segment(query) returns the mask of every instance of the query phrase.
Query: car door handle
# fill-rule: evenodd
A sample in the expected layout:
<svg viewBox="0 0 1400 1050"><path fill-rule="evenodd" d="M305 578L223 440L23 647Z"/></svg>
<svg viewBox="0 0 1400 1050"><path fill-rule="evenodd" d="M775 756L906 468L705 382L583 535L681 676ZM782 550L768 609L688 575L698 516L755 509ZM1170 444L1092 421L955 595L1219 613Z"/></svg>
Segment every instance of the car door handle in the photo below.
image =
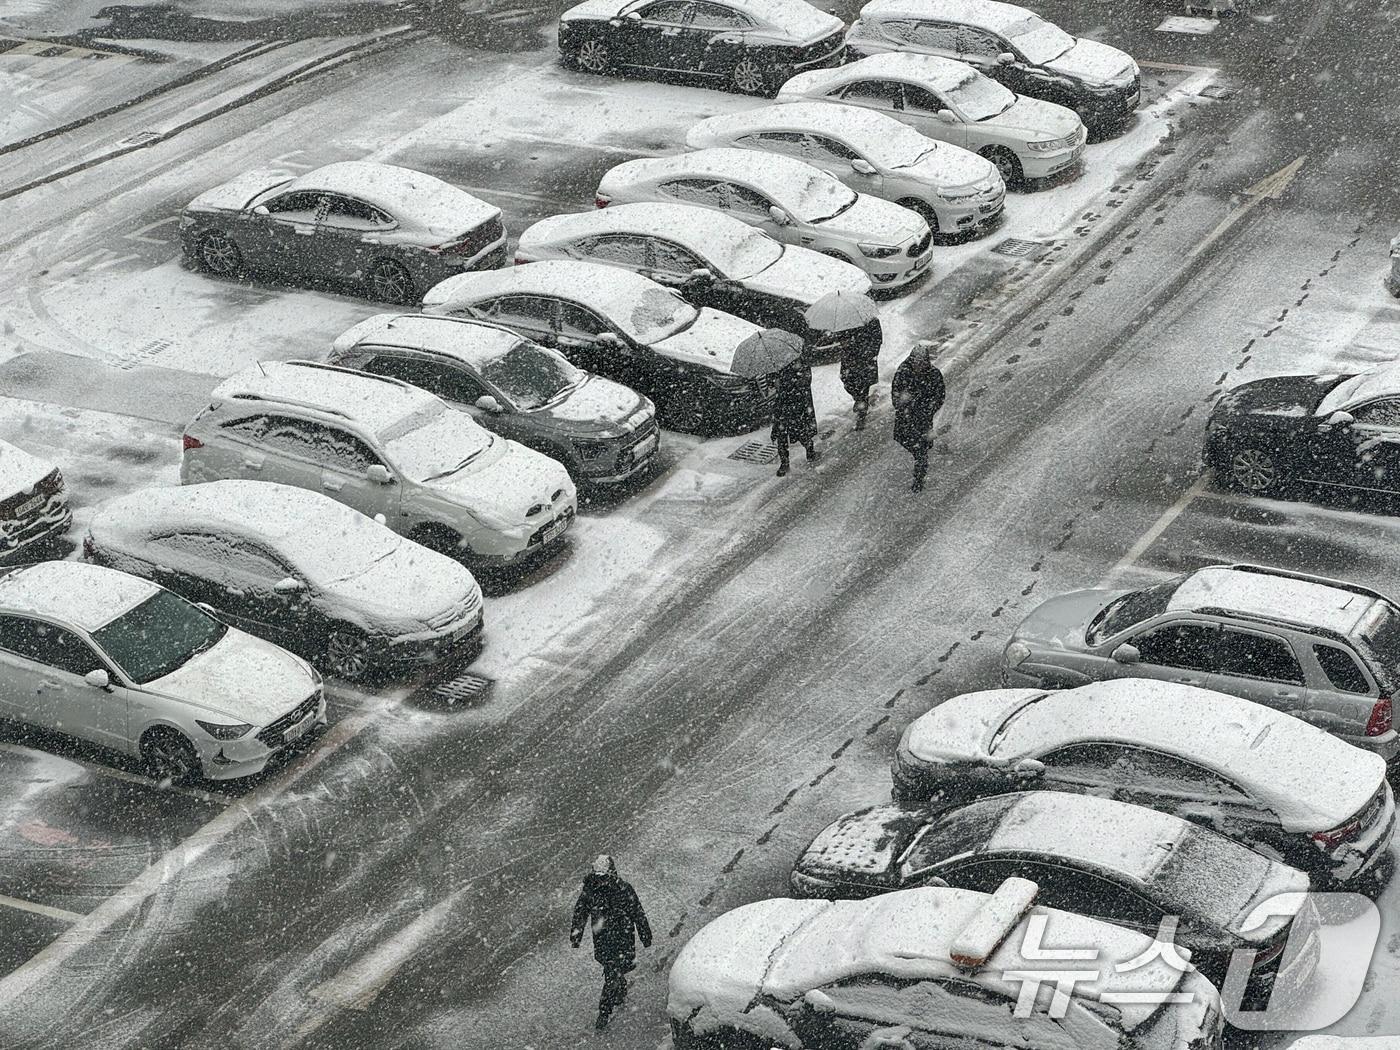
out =
<svg viewBox="0 0 1400 1050"><path fill-rule="evenodd" d="M258 471L262 469L264 460L260 459L256 459L245 457L243 461L243 466L249 470Z"/></svg>
<svg viewBox="0 0 1400 1050"><path fill-rule="evenodd" d="M1179 676L1174 679L1177 683L1182 684L1195 685L1199 686L1204 684L1204 679L1190 676Z"/></svg>
<svg viewBox="0 0 1400 1050"><path fill-rule="evenodd" d="M343 479L331 477L323 477L322 485L324 490L334 492L339 492L343 490L345 484Z"/></svg>

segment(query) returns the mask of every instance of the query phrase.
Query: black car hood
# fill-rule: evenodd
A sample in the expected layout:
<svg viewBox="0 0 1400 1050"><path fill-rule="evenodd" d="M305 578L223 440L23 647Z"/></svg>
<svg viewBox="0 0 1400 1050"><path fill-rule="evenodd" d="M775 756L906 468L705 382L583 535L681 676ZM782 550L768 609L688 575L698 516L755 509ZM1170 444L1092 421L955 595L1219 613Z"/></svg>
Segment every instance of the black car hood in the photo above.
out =
<svg viewBox="0 0 1400 1050"><path fill-rule="evenodd" d="M1243 384L1228 391L1219 399L1213 414L1250 415L1261 415L1300 419L1312 415L1323 398L1332 388L1348 377L1340 374L1322 375L1295 375L1266 378Z"/></svg>

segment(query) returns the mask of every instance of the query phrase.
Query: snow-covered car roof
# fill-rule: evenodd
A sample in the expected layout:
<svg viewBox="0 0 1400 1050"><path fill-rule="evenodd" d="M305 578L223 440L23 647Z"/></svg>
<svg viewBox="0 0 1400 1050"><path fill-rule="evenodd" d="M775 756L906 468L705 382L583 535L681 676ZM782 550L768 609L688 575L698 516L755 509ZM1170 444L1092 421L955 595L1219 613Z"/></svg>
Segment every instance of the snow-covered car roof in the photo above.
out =
<svg viewBox="0 0 1400 1050"><path fill-rule="evenodd" d="M970 972L950 961L952 945L991 896L982 892L947 888L920 888L893 892L858 901L834 901L777 899L752 903L729 912L704 927L683 947L671 969L669 1009L673 1017L686 1018L693 1010L743 1010L763 996L790 1003L808 991L863 974L882 973L906 980L953 978L974 981L1003 996L1015 997L1015 990L1000 978L1008 970L1037 969L1037 964L1021 957L1024 936L1014 928L981 968ZM1150 948L1152 938L1101 921L1052 909L1034 907L1030 913L1047 916L1047 938L1054 944L1092 944L1099 948L1099 960L1130 960ZM1140 968L1117 974L1112 966L1101 966L1099 978L1075 983L1074 997L1095 999L1105 991L1162 994L1175 990L1183 974L1160 958ZM1123 1029L1130 1031L1155 1015L1159 1002L1120 1005Z"/></svg>
<svg viewBox="0 0 1400 1050"><path fill-rule="evenodd" d="M48 561L16 568L0 575L0 609L7 613L31 614L62 621L89 632L98 630L160 590L155 583L116 570L83 562L63 561Z"/></svg>
<svg viewBox="0 0 1400 1050"><path fill-rule="evenodd" d="M713 0L719 5L743 12L758 22L786 32L800 39L836 31L844 28L844 23L836 16L820 10L804 0ZM561 18L565 20L584 18L608 19L644 6L653 0L586 0L564 12Z"/></svg>
<svg viewBox="0 0 1400 1050"><path fill-rule="evenodd" d="M860 17L874 19L934 19L974 26L1000 33L1030 17L1038 17L1026 8L993 0L872 0L861 9Z"/></svg>
<svg viewBox="0 0 1400 1050"><path fill-rule="evenodd" d="M1327 416L1337 411L1348 410L1376 398L1400 396L1400 364L1391 363L1372 368L1345 379L1332 388L1320 401L1314 415Z"/></svg>
<svg viewBox="0 0 1400 1050"><path fill-rule="evenodd" d="M694 148L703 148L708 133L728 138L764 131L779 130L836 136L860 153L873 159L892 158L896 164L903 165L926 153L949 153L957 149L928 138L895 118L866 109L828 102L813 101L781 103L709 118L691 129L696 141L687 140Z"/></svg>
<svg viewBox="0 0 1400 1050"><path fill-rule="evenodd" d="M1221 774L1274 812L1288 831L1327 831L1353 816L1372 797L1385 776L1385 760L1290 715L1236 697L1188 685L1143 679L1116 679L1056 692L1026 689L988 690L955 696L914 721L906 731L905 745L916 758L1012 763L1074 743L1103 742L1135 746L1172 755Z"/></svg>
<svg viewBox="0 0 1400 1050"><path fill-rule="evenodd" d="M503 356L525 339L518 333L497 325L472 319L439 315L382 313L368 318L336 337L334 350L341 353L362 344L420 350L464 362L478 369Z"/></svg>
<svg viewBox="0 0 1400 1050"><path fill-rule="evenodd" d="M0 499L6 498L20 491L30 488L54 470L54 465L40 459L10 443L0 440Z"/></svg>
<svg viewBox="0 0 1400 1050"><path fill-rule="evenodd" d="M253 399L284 400L347 416L377 435L382 435L406 417L442 404L433 394L399 381L306 361L258 363L225 380L216 387L212 396L215 401L230 399Z"/></svg>
<svg viewBox="0 0 1400 1050"><path fill-rule="evenodd" d="M803 79L827 88L869 79L895 80L917 84L939 91L951 90L966 81L984 75L969 64L939 56L894 51L878 53L844 65L804 74Z"/></svg>
<svg viewBox="0 0 1400 1050"><path fill-rule="evenodd" d="M1303 622L1344 635L1351 634L1378 602L1374 595L1319 581L1225 566L1207 566L1188 575L1176 589L1167 605L1168 611L1194 611L1209 608L1218 608L1241 614Z"/></svg>
<svg viewBox="0 0 1400 1050"><path fill-rule="evenodd" d="M434 176L404 167L367 161L344 161L313 169L276 188L278 194L301 190L313 190L346 195L366 202L388 213L401 223L408 223L428 229L464 230L500 215L499 209Z"/></svg>

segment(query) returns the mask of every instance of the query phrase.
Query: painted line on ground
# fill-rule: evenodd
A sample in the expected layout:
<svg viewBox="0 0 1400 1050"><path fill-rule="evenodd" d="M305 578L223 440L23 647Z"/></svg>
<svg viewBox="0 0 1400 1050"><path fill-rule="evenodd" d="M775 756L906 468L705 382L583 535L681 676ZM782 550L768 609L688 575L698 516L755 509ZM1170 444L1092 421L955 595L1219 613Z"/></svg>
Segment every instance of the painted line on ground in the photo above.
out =
<svg viewBox="0 0 1400 1050"><path fill-rule="evenodd" d="M96 775L140 785L153 790L177 794L203 802L225 807L236 801L235 797L175 784L163 785L154 778L65 754L56 756L75 764ZM37 754L50 754L41 750L9 742L0 742L0 751L31 757Z"/></svg>
<svg viewBox="0 0 1400 1050"><path fill-rule="evenodd" d="M1208 481L1202 476L1195 481L1154 523L1133 545L1129 550L1107 573L1099 586L1111 586L1116 578L1122 573L1135 565L1138 560L1203 492Z"/></svg>
<svg viewBox="0 0 1400 1050"><path fill-rule="evenodd" d="M565 209L579 206L577 201L566 201L554 196L533 193L501 190L493 187L483 187L465 186L461 189L483 198L499 197L514 200L518 200L542 203L556 207Z"/></svg>
<svg viewBox="0 0 1400 1050"><path fill-rule="evenodd" d="M58 908L40 904L5 895L0 894L0 906L11 908L47 917L65 923L75 923L84 918L82 914Z"/></svg>
<svg viewBox="0 0 1400 1050"><path fill-rule="evenodd" d="M1157 70L1196 73L1209 73L1214 74L1218 72L1218 67L1206 67L1191 65L1157 62L1141 60L1137 63L1140 68Z"/></svg>
<svg viewBox="0 0 1400 1050"><path fill-rule="evenodd" d="M513 133L502 136L501 141L553 146L568 149L585 150L613 154L621 154L641 158L654 158L671 154L639 150L625 146L562 140L522 133Z"/></svg>

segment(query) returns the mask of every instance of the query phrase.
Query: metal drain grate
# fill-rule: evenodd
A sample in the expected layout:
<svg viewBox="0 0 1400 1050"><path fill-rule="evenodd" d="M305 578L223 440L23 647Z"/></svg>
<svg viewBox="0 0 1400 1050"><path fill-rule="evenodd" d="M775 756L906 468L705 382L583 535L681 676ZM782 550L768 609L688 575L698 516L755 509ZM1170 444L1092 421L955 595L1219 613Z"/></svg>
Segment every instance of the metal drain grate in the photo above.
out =
<svg viewBox="0 0 1400 1050"><path fill-rule="evenodd" d="M1016 258L1027 258L1049 246L1041 242L1015 238L1007 238L992 249L993 252Z"/></svg>
<svg viewBox="0 0 1400 1050"><path fill-rule="evenodd" d="M778 450L776 445L767 442L749 441L730 454L728 458L738 461L763 465L772 463L778 459Z"/></svg>
<svg viewBox="0 0 1400 1050"><path fill-rule="evenodd" d="M434 684L426 693L430 698L450 705L479 703L486 697L494 684L494 679L475 673L465 673L448 680Z"/></svg>
<svg viewBox="0 0 1400 1050"><path fill-rule="evenodd" d="M1233 92L1231 88L1227 86L1218 84L1211 84L1201 89L1197 94L1201 97L1218 100L1227 100L1233 96Z"/></svg>

